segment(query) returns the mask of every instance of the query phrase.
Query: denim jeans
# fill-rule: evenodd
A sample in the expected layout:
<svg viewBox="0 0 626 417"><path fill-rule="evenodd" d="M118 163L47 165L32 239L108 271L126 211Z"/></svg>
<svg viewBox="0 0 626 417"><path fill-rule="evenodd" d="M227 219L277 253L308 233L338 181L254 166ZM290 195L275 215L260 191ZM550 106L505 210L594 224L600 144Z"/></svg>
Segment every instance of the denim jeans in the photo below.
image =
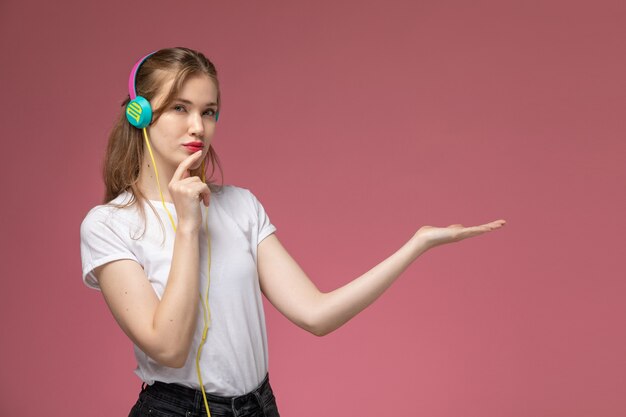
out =
<svg viewBox="0 0 626 417"><path fill-rule="evenodd" d="M129 417L198 417L207 416L201 391L175 384L162 383L157 381L152 385L143 385L137 402L130 411ZM206 393L210 412L212 417L279 417L277 406L267 375L258 388L247 394L234 397L223 397Z"/></svg>

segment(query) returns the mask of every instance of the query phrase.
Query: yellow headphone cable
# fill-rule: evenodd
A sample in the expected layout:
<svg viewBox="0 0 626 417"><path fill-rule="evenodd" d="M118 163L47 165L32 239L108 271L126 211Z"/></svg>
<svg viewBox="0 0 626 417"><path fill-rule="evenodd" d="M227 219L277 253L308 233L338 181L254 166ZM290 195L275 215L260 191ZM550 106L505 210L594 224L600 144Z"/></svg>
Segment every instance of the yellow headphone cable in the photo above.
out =
<svg viewBox="0 0 626 417"><path fill-rule="evenodd" d="M203 309L203 317L204 325L202 334L202 338L199 345L196 357L196 367L198 379L203 397L204 404L207 412L207 416L211 417L209 409L208 402L202 379L200 366L199 363L203 346L205 344L211 320L210 310L208 301L209 299L210 275L211 257L211 249L209 232L208 227L208 207L206 207L206 217L204 223L207 239L207 285L205 297L200 293L200 299ZM166 206L160 184L158 172L152 151L146 128L141 129L153 164L157 183L163 207L167 213L173 228L176 232L176 225L172 215ZM202 181L206 183L205 166L205 162L203 159L201 169Z"/></svg>

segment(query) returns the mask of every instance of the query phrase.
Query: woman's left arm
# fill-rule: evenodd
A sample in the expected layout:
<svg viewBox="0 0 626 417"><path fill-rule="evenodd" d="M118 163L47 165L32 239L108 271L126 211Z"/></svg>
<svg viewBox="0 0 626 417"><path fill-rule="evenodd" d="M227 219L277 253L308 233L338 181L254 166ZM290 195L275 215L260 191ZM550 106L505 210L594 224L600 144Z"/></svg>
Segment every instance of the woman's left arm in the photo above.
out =
<svg viewBox="0 0 626 417"><path fill-rule="evenodd" d="M274 234L267 237L258 245L258 269L261 288L266 297L280 312L297 325L318 336L326 335L344 324L376 300L401 274L410 264L422 254L433 247L462 240L499 228L506 223L503 219L479 226L467 227L458 224L442 228L427 226L422 227L411 239L392 255L364 274L343 286L328 293L321 293L296 262L289 254Z"/></svg>

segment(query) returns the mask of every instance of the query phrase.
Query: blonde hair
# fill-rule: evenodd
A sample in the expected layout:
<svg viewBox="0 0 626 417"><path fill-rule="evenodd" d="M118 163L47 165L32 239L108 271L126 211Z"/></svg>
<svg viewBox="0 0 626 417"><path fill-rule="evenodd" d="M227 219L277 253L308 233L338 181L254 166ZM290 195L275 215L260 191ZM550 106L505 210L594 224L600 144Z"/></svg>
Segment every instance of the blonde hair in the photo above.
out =
<svg viewBox="0 0 626 417"><path fill-rule="evenodd" d="M165 80L174 78L171 88L158 108L153 108L153 124L177 96L186 80L193 76L206 75L213 81L217 89L217 103L219 112L221 102L216 68L202 53L183 47L160 49L147 58L140 67L136 76L136 93L151 102L159 92ZM139 174L144 154L144 144L141 130L130 125L125 116L125 108L131 97L126 97L117 120L109 136L104 160L103 175L105 186L104 204L109 202L125 191L132 193L132 199L119 207L128 207L136 204L145 220L145 215L142 202L147 200L138 187ZM205 168L205 177L212 190L219 190L223 183L223 171L214 147L210 146L205 163L196 170L191 171L191 175L202 177L201 167ZM212 182L217 169L222 182L218 185Z"/></svg>

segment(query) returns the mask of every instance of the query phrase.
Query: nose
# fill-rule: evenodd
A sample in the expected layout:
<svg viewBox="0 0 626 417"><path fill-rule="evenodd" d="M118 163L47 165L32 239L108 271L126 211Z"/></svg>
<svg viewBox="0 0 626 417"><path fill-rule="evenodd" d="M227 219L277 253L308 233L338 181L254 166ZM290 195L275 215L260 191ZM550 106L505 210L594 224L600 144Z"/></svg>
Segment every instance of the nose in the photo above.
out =
<svg viewBox="0 0 626 417"><path fill-rule="evenodd" d="M203 137L205 132L203 120L200 114L191 113L189 116L189 133L194 136L201 138Z"/></svg>

